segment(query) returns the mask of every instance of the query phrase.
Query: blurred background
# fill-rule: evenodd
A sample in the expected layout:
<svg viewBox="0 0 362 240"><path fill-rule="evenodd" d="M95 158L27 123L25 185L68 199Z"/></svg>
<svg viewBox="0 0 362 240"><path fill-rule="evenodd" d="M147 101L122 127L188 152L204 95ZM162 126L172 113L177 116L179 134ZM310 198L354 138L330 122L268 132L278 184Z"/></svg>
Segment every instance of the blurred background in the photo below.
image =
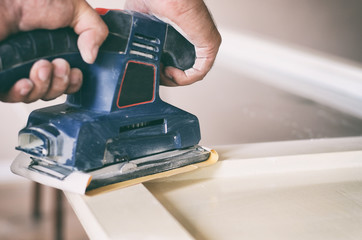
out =
<svg viewBox="0 0 362 240"><path fill-rule="evenodd" d="M187 87L173 88L161 87L161 97L167 101L198 116L200 121L202 136L202 144L209 146L229 144L356 136L362 134L362 31L360 25L362 18L362 0L276 0L262 1L240 0L205 0L223 36L223 42L218 59L209 75L202 81ZM31 104L10 104L0 103L2 115L0 146L0 233L0 239L51 239L53 233L54 195L51 189L45 189L44 198L44 218L39 224L31 220L32 186L29 182L12 175L9 170L9 165L16 155L17 133L25 124L30 110L64 101L63 97L54 101L46 103L41 101ZM66 224L64 228L66 239L88 239L71 209L66 205ZM122 8L124 1L112 0L89 0L93 7Z"/></svg>

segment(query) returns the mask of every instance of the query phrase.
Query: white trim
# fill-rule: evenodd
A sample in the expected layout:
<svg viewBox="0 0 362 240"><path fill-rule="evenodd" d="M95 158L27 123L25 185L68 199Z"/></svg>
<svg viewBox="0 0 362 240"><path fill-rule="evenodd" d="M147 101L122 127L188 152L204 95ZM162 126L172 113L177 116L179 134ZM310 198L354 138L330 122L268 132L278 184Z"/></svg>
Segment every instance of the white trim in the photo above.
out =
<svg viewBox="0 0 362 240"><path fill-rule="evenodd" d="M194 181L202 179L235 178L239 178L269 174L280 174L290 172L324 171L333 169L362 168L362 137L346 137L342 138L336 138L272 142L241 144L217 146L215 148L221 158L214 166L202 168L186 174L182 174L172 177L172 181ZM166 178L162 179L153 180L153 182L166 182L171 180Z"/></svg>
<svg viewBox="0 0 362 240"><path fill-rule="evenodd" d="M258 203L249 202L250 192L259 193L260 199L255 194L253 198L261 202L270 190L281 189L294 189L299 186L310 185L318 186L324 184L359 181L361 175L357 173L362 167L362 152L360 148L361 137L350 138L290 141L283 142L248 144L229 145L216 147L220 154L220 161L214 165L168 178L164 178L90 197L72 193L65 193L74 210L91 239L192 239L202 235L205 239L220 239L220 235L230 239L240 236L240 232L234 228L226 235L229 226L228 221L220 221L214 217L230 215L234 222L238 222L246 216L234 213L233 208L240 213L240 204L246 203L257 208ZM327 227L334 224L335 218L325 218L324 211L312 215L321 219L320 223ZM331 206L335 207L334 202L342 209L349 207L350 199L343 198L342 201L327 198ZM350 211L341 217L348 223L351 218L358 220L359 215L347 215ZM298 206L299 201L292 198L297 208L291 208L298 213L304 210ZM314 232L320 236L329 235L323 230ZM277 217L282 220L285 215L277 213ZM307 228L301 232L306 236L309 232ZM347 188L344 193L358 190ZM272 204L278 204L279 198L274 201L272 197ZM245 232L253 232L255 229L245 229ZM167 181L168 185L156 185ZM310 218L298 220L303 223ZM272 219L276 215L266 215ZM262 229L269 224L261 224ZM352 234L360 236L359 231ZM181 194L188 197L182 199ZM297 179L292 177L298 175ZM177 187L170 188L173 185ZM329 189L326 187L320 189Z"/></svg>
<svg viewBox="0 0 362 240"><path fill-rule="evenodd" d="M273 42L227 30L222 30L223 41L217 61L217 63L226 67L232 71L236 71L241 74L250 76L267 83L326 105L356 116L362 117L362 65L308 50L295 48Z"/></svg>
<svg viewBox="0 0 362 240"><path fill-rule="evenodd" d="M13 160L4 159L0 159L0 184L17 183L25 181L29 181L28 180L24 178L14 174L11 172L10 167Z"/></svg>
<svg viewBox="0 0 362 240"><path fill-rule="evenodd" d="M90 197L73 193L65 192L67 198L74 210L90 239L162 239L186 239L194 239L162 204L141 184L136 185L119 190L101 194Z"/></svg>

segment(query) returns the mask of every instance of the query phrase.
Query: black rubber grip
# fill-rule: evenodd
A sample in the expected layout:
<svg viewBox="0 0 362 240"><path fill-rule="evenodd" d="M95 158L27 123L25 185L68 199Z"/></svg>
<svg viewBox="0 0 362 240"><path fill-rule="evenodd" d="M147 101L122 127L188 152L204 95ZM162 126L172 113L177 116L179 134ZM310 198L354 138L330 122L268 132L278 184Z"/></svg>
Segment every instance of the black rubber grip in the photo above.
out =
<svg viewBox="0 0 362 240"><path fill-rule="evenodd" d="M28 77L30 68L36 60L43 58L46 59L51 60L57 57L61 57L66 59L73 66L80 58L81 60L77 44L77 36L71 28L62 28L64 29L50 30L36 30L28 32L24 32L16 34L1 42L0 49L0 92L7 92L17 80L23 78Z"/></svg>
<svg viewBox="0 0 362 240"><path fill-rule="evenodd" d="M0 43L0 93L7 92L17 80L28 77L31 68L35 61L42 59L52 60L56 58L63 58L69 62L71 67L75 67L79 68L84 72L89 67L81 58L77 45L78 35L70 28L63 28L55 30L36 30L28 32L23 32L16 34L1 42ZM167 30L161 61L166 66L173 66L180 69L185 70L193 66L195 59L195 51L194 46L172 27L167 24ZM117 53L122 52L126 49L133 19L132 12L116 11L110 11L101 16L109 29L109 34L107 39L100 48L100 52L112 52Z"/></svg>
<svg viewBox="0 0 362 240"><path fill-rule="evenodd" d="M168 25L164 47L162 57L162 61L165 66L173 66L180 69L185 70L191 68L194 64L196 57L195 49L193 45L177 31L173 27Z"/></svg>
<svg viewBox="0 0 362 240"><path fill-rule="evenodd" d="M25 32L18 34L3 41L0 47L0 72L11 68L19 64L23 64L34 59L44 57L44 58L65 53L71 53L78 52L77 43L77 36L72 29L68 28L53 30L37 30L29 32Z"/></svg>

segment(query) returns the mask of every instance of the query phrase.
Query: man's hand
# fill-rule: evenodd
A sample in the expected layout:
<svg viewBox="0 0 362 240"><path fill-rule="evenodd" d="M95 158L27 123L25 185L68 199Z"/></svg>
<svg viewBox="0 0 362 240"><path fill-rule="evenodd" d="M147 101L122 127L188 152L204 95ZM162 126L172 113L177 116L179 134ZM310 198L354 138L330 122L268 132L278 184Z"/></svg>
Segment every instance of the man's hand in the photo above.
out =
<svg viewBox="0 0 362 240"><path fill-rule="evenodd" d="M79 34L78 44L83 60L89 63L94 62L100 46L108 34L107 27L97 13L83 0L0 0L0 40L4 39L11 34L21 31L27 31L40 28L45 29L53 29L70 26ZM178 30L182 31L186 38L195 45L197 58L193 68L184 71L171 67L166 67L160 76L163 84L172 86L190 84L199 80L203 79L212 66L221 43L221 37L203 0L185 0L181 1L175 0L127 0L126 8L154 15L171 24ZM6 95L0 96L0 101L13 102L32 102L39 99L48 100L53 99L64 93L73 93L79 90L82 83L82 74L80 70L75 68L71 69L67 62L59 58L50 62L43 60L36 62L32 68L28 79L20 79Z"/></svg>
<svg viewBox="0 0 362 240"><path fill-rule="evenodd" d="M221 37L203 0L127 0L124 8L154 15L160 19L173 25L177 30L181 31L188 40L195 45L196 55L196 61L193 68L184 71L171 67L166 67L161 75L161 80L162 84L171 86L182 85L188 85L204 78L213 65L216 56L221 42Z"/></svg>
<svg viewBox="0 0 362 240"><path fill-rule="evenodd" d="M4 39L11 34L21 31L29 31L35 29L55 29L68 26L73 27L76 33L79 34L78 45L83 60L88 63L94 63L100 46L103 42L108 34L107 27L98 14L83 0L0 0L0 40ZM16 82L9 92L5 95L0 96L0 101L11 102L32 102L39 99L50 100L55 98L65 93L73 93L79 90L82 83L82 74L80 70L75 68L70 68L69 64L64 60L60 59L56 59L51 62L45 60L41 60L35 63L32 68L28 79L22 79Z"/></svg>

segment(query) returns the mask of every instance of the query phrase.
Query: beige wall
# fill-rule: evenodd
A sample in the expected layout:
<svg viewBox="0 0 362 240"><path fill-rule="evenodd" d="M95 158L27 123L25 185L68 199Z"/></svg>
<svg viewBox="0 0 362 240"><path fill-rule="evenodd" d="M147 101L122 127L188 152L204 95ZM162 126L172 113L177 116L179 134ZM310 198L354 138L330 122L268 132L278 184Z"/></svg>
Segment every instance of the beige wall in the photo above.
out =
<svg viewBox="0 0 362 240"><path fill-rule="evenodd" d="M270 0L266 1L254 0L228 0L224 1L216 0L205 0L211 11L216 21L221 28L231 28L272 39L303 46L334 54L362 62L362 31L360 24L362 21L362 0L348 0L344 1L336 0ZM88 2L95 7L122 8L124 0L89 0Z"/></svg>
<svg viewBox="0 0 362 240"><path fill-rule="evenodd" d="M336 0L270 0L266 1L244 0L228 0L224 1L216 0L205 0L217 23L220 28L234 29L270 39L311 48L357 61L362 62L362 31L360 24L362 21L362 0L348 0L344 1ZM94 7L117 8L122 8L125 0L87 0Z"/></svg>
<svg viewBox="0 0 362 240"><path fill-rule="evenodd" d="M343 1L337 0L270 0L266 1L254 0L238 0L234 1L230 0L223 1L215 0L206 0L214 16L220 27L236 29L254 34L260 36L285 42L308 47L354 60L362 62L362 28L359 26L362 21L362 0L347 0Z"/></svg>

